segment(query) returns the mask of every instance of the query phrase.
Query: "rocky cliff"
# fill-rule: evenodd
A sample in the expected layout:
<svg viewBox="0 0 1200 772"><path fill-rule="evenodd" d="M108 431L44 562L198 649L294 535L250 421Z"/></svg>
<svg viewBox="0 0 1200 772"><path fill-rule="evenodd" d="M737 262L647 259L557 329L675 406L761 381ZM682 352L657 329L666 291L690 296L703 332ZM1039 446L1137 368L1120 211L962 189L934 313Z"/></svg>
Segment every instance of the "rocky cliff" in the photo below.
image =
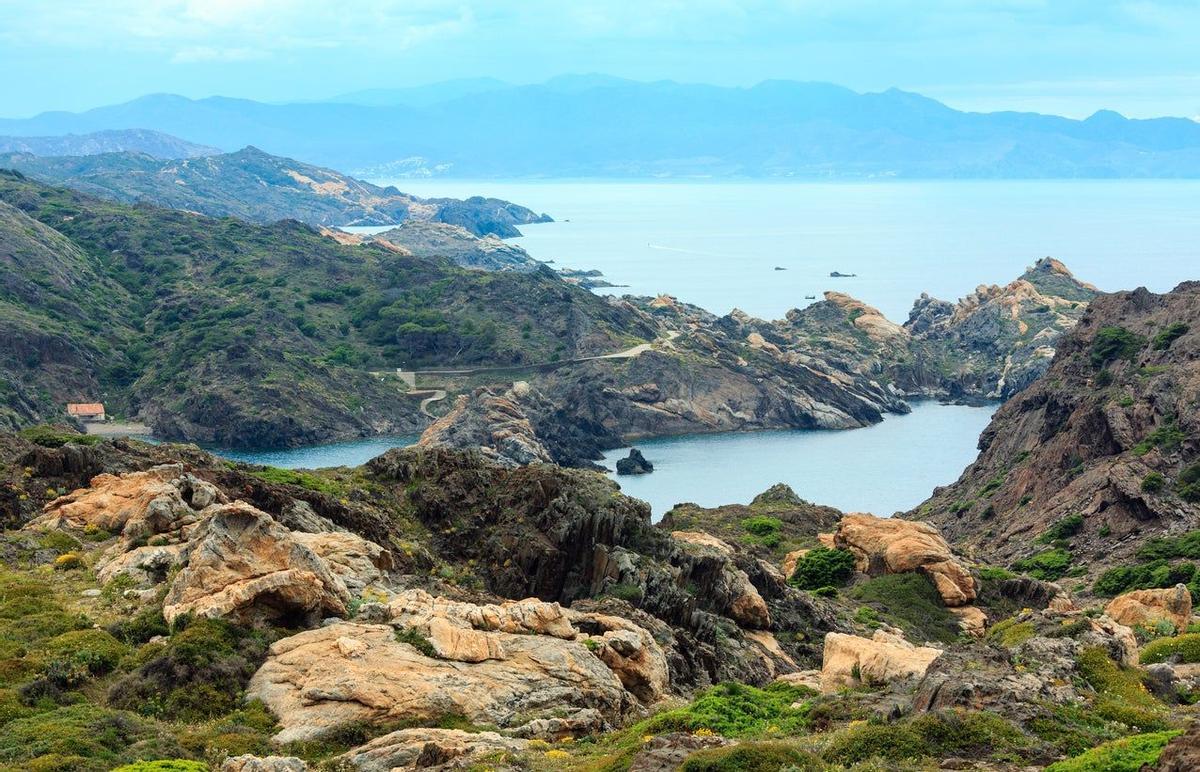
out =
<svg viewBox="0 0 1200 772"><path fill-rule="evenodd" d="M1155 537L1182 537L1200 526L1200 494L1194 484L1200 477L1200 417L1196 402L1200 379L1200 284L1188 282L1161 296L1141 289L1096 297L1073 330L1060 339L1053 362L1041 378L1006 402L980 438L980 455L955 484L938 491L915 515L934 521L957 543L992 561L1010 562L1044 574L1094 577L1105 568L1192 556L1170 539L1156 556L1146 545ZM1167 581L1170 570L1164 569L1160 581Z"/></svg>

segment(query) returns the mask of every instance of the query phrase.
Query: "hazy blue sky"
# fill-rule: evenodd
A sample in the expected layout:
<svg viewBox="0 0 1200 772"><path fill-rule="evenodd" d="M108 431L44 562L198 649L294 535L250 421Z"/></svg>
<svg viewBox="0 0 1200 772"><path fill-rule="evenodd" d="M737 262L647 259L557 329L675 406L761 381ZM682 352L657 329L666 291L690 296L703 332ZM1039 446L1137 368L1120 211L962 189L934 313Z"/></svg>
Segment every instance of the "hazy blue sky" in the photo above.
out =
<svg viewBox="0 0 1200 772"><path fill-rule="evenodd" d="M644 80L665 79L746 86L768 78L833 81L862 91L897 87L918 91L964 109L1021 109L1084 116L1103 106L1131 115L1200 115L1200 3L1195 0L824 0L521 0L484 2L476 0L112 0L102 1L0 0L0 116L21 117L50 109L83 109L159 91L196 97L219 94L273 101L321 98L357 89L421 84L445 79L486 75L514 82L536 82L561 73L600 72Z"/></svg>

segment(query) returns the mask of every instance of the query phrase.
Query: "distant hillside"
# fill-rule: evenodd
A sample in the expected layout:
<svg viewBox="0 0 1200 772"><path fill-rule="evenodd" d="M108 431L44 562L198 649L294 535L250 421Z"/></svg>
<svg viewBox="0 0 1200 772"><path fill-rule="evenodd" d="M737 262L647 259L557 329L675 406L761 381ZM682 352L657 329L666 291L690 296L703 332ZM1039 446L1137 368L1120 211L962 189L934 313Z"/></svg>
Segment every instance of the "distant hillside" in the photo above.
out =
<svg viewBox="0 0 1200 772"><path fill-rule="evenodd" d="M0 155L0 168L12 168L46 183L65 185L87 193L129 203L144 199L162 206L198 212L214 217L234 216L263 224L291 218L315 225L388 225L410 220L435 221L460 226L477 235L492 234L502 237L519 235L515 225L550 220L547 216L499 199L476 197L468 199L423 199L361 181L332 170L265 153L251 146L234 153L165 161L143 153L123 152L84 156L43 157L24 153Z"/></svg>
<svg viewBox="0 0 1200 772"><path fill-rule="evenodd" d="M0 170L0 373L0 429L65 418L66 402L104 401L112 414L145 420L163 437L246 447L282 446L422 428L427 421L396 381L383 381L367 372L404 366L509 365L605 353L657 334L633 308L564 283L550 269L485 274L458 269L443 261L416 258L379 245L344 246L294 219L263 226L143 205L129 206L43 185Z"/></svg>
<svg viewBox="0 0 1200 772"><path fill-rule="evenodd" d="M99 131L81 135L28 137L16 136L0 136L0 153L26 153L39 156L89 156L103 153L134 152L164 159L191 158L222 153L221 149L194 143L157 131L137 129Z"/></svg>
<svg viewBox="0 0 1200 772"><path fill-rule="evenodd" d="M896 90L862 94L831 84L770 81L745 89L668 82L642 83L600 76L560 77L541 85L513 86L492 82L452 82L439 86L351 95L327 102L276 105L222 97L193 100L173 95L154 95L77 114L56 112L18 120L0 120L0 134L40 135L146 126L228 149L251 145L366 176L549 177L593 176L654 177L725 176L823 178L911 178L1200 177L1200 124L1184 118L1132 120L1104 110L1083 121L1030 113L968 113L919 95Z"/></svg>

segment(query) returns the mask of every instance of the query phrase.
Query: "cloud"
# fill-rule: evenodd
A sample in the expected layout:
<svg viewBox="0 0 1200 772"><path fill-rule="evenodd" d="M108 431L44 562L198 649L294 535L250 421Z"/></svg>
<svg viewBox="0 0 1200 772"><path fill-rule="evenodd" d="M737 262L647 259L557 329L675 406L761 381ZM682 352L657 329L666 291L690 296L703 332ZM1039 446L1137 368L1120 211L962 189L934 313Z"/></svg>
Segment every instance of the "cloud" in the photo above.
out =
<svg viewBox="0 0 1200 772"><path fill-rule="evenodd" d="M267 52L250 48L217 48L206 46L189 46L178 51L171 57L170 62L177 64L184 64L206 62L240 62L264 59L270 56Z"/></svg>

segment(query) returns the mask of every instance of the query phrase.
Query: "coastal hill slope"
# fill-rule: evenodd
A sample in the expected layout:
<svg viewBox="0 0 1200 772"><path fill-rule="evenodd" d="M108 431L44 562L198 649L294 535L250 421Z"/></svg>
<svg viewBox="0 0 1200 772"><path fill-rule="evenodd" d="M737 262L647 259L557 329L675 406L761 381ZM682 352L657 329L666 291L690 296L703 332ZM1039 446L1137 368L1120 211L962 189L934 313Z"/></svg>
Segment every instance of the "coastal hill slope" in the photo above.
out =
<svg viewBox="0 0 1200 772"><path fill-rule="evenodd" d="M162 159L179 159L221 154L221 149L194 143L158 131L139 129L122 129L118 130L105 130L78 135L70 134L59 136L0 136L0 153L26 153L39 156L87 156L105 153L117 153L126 152L141 153Z"/></svg>
<svg viewBox="0 0 1200 772"><path fill-rule="evenodd" d="M448 86L444 97L362 99L367 105L339 101L275 105L219 96L196 100L161 94L78 113L53 112L26 119L0 120L0 134L41 135L133 128L155 129L228 150L251 145L328 166L374 176L541 177L706 176L832 178L1027 178L1200 177L1200 124L1185 118L1131 119L1103 110L1084 120L1017 112L977 113L960 111L918 94L892 89L878 93L861 93L826 83L767 81L746 89L663 81L651 83L584 76L559 78L537 85L465 89Z"/></svg>
<svg viewBox="0 0 1200 772"><path fill-rule="evenodd" d="M1200 412L1200 283L1188 282L1163 295L1141 289L1097 296L1075 328L1061 338L1049 371L1002 406L980 438L980 456L954 484L940 490L912 515L938 524L951 540L986 560L1012 564L1053 579L1076 575L1093 581L1105 569L1121 565L1122 576L1096 584L1097 591L1110 593L1136 586L1169 586L1191 580L1186 558L1198 557L1193 543L1200 523Z"/></svg>
<svg viewBox="0 0 1200 772"><path fill-rule="evenodd" d="M126 203L144 200L166 207L199 212L214 217L233 216L262 224L290 218L314 225L391 225L410 220L431 221L460 226L477 235L492 234L503 238L519 235L516 225L548 221L550 217L506 201L480 197L461 200L444 198L423 199L402 193L394 187L379 187L329 169L269 154L252 146L233 153L164 160L142 152L109 152L93 155L50 156L21 151L0 156L0 168L12 168L38 180Z"/></svg>
<svg viewBox="0 0 1200 772"><path fill-rule="evenodd" d="M398 383L370 375L370 371L419 366L513 365L605 353L656 337L658 327L633 307L568 285L548 269L487 274L459 269L444 260L420 259L380 245L345 246L302 223L290 219L265 226L145 205L129 206L35 183L14 172L0 172L0 319L6 344L0 352L0 387L3 423L11 427L64 418L66 402L104 401L112 414L144 420L161 436L235 446L285 446L421 428L427 421Z"/></svg>

